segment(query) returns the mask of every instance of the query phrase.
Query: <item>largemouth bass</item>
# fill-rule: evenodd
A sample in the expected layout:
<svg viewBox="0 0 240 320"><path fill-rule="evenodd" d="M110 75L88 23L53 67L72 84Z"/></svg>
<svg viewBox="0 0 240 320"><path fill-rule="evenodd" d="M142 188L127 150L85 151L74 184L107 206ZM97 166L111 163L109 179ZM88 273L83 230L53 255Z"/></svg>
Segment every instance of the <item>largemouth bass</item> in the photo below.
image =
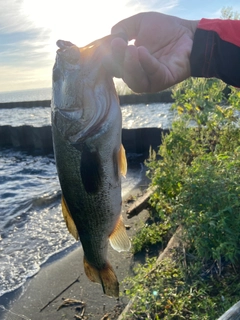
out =
<svg viewBox="0 0 240 320"><path fill-rule="evenodd" d="M121 176L126 174L127 166L125 151L121 143L122 117L118 99L112 77L104 69L101 62L104 56L110 48L111 36L107 36L84 47L80 48L67 41L58 40L57 44L59 48L57 52L55 64L53 70L52 119L53 144L58 175L62 191L62 210L68 229L76 239L80 239L84 253L84 267L87 277L92 281L100 283L106 295L119 297L119 284L114 271L107 259L108 241L116 251L129 250L130 244L121 215Z"/></svg>

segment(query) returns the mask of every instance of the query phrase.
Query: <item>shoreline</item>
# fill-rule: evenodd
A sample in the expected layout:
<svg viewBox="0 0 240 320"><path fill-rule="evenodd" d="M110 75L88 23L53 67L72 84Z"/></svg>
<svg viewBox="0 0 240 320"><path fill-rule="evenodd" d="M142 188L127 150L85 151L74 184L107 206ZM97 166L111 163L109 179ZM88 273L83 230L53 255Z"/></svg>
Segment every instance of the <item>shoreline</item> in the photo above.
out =
<svg viewBox="0 0 240 320"><path fill-rule="evenodd" d="M17 320L21 319L28 320L61 320L74 319L75 314L79 314L75 311L75 306L64 308L57 310L64 298L70 298L80 300L87 304L85 312L88 316L88 319L100 320L106 313L116 314L116 317L129 301L123 297L118 301L103 294L101 286L91 282L85 275L83 268L83 252L81 246L73 248L71 247L51 257L46 263L42 265L39 272L34 276L28 279L22 287L0 297L0 318L4 320ZM141 182L126 194L123 198L123 214L124 222L131 227L128 233L131 239L137 228L141 228L141 221L145 220L148 214L148 210L143 210L140 214L130 219L127 218L126 211L128 208L127 200L129 196L134 197L141 195L148 185L147 178L144 177ZM109 246L108 257L115 271L120 283L120 292L122 293L123 289L121 285L121 281L132 272L132 268L135 262L131 252L118 253ZM74 281L77 281L60 295L58 295ZM49 304L41 313L40 310L48 304ZM1 308L1 304L5 307L5 311ZM54 302L48 303L55 297ZM79 281L75 280L79 277Z"/></svg>
<svg viewBox="0 0 240 320"><path fill-rule="evenodd" d="M27 287L29 282L40 273L42 269L47 268L49 264L50 265L54 263L56 263L62 259L63 259L74 251L80 248L77 247L81 246L81 244L76 242L76 243L67 248L66 248L61 251L54 254L47 259L40 267L38 272L32 276L29 276L24 283L20 285L21 286L11 291L5 293L1 296L0 297L0 319L2 319L2 317L1 317L4 313L4 308L8 309L9 305L12 302L18 299L24 292L24 288L26 285Z"/></svg>

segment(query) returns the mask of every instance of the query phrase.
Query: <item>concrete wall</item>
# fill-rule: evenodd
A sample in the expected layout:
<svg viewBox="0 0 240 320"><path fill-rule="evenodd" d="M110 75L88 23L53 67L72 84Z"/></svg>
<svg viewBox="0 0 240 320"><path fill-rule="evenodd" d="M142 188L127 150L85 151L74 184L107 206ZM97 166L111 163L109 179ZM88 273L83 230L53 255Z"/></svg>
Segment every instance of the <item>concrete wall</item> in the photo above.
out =
<svg viewBox="0 0 240 320"><path fill-rule="evenodd" d="M162 102L166 103L170 102L174 102L171 96L171 91L164 91L154 94L139 94L123 95L119 95L120 105L128 104L132 104ZM44 100L42 101L32 101L14 102L10 102L0 103L0 108L21 108L42 107L50 107L51 101L49 100Z"/></svg>
<svg viewBox="0 0 240 320"><path fill-rule="evenodd" d="M32 152L41 153L45 154L53 152L51 130L51 126L37 127L29 126L25 125L17 127L7 126L0 126L0 148L6 147L9 148L14 148L23 150L27 150ZM163 130L159 128L141 128L137 129L123 129L122 136L123 144L125 148L127 153L140 153L148 155L149 147L152 146L155 150L161 143L161 137L163 133L167 133L169 130Z"/></svg>
<svg viewBox="0 0 240 320"><path fill-rule="evenodd" d="M0 126L0 147L6 147L15 148L23 150L35 150L41 153L48 153L52 152L52 145L51 126L36 127L25 125L17 127L13 127L9 125Z"/></svg>
<svg viewBox="0 0 240 320"><path fill-rule="evenodd" d="M25 125L17 127L13 127L9 125L0 126L0 148L16 148L22 150L27 150L32 152L43 153L45 154L53 152L52 143L51 126L35 127L29 125ZM123 129L122 136L124 147L128 153L138 153L148 154L150 145L155 149L161 144L161 136L163 132L167 132L169 131L156 128L140 128L138 129ZM119 96L120 102L121 105L128 104L151 103L158 102L172 102L171 91L165 91L155 94L136 94ZM34 101L16 102L0 103L0 108L18 108L45 107L50 107L51 101L49 100L42 101Z"/></svg>

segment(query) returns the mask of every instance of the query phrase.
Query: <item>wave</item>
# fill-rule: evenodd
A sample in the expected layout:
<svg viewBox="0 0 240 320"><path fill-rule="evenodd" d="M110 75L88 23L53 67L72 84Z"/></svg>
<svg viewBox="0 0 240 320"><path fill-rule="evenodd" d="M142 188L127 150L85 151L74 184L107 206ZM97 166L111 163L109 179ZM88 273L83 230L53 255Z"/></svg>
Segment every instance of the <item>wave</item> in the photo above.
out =
<svg viewBox="0 0 240 320"><path fill-rule="evenodd" d="M46 156L34 156L30 153L6 149L1 151L0 156L0 244L1 248L0 253L0 296L15 289L20 287L27 279L38 272L42 264L55 254L73 246L77 242L69 233L62 215L61 204L61 192L58 180L53 154ZM142 166L138 160L138 165L130 168L127 174L127 179L123 179L123 195L130 190L141 180L142 174ZM130 158L137 156L132 154Z"/></svg>
<svg viewBox="0 0 240 320"><path fill-rule="evenodd" d="M62 216L60 203L61 191L48 195L32 198L33 199L24 201L14 209L8 217L8 220L2 229L0 240L2 250L0 254L1 267L0 274L0 282L1 284L0 295L13 290L20 286L25 282L27 278L38 272L41 265L52 255L65 249L72 245L75 241L72 236L68 233L65 223Z"/></svg>

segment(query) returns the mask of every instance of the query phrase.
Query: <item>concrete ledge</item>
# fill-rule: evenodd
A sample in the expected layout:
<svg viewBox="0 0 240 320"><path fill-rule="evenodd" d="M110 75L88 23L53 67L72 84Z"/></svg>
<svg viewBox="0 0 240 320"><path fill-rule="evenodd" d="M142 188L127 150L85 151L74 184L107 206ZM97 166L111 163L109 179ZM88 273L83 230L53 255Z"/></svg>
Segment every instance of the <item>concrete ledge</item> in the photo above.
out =
<svg viewBox="0 0 240 320"><path fill-rule="evenodd" d="M31 101L13 102L6 102L0 103L0 109L5 109L20 108L24 108L41 107L50 107L51 103L51 100L43 100L41 101Z"/></svg>
<svg viewBox="0 0 240 320"><path fill-rule="evenodd" d="M173 102L173 100L171 96L172 95L171 91L164 91L159 93L151 94L139 94L123 95L119 95L120 105L130 104L149 103L155 103L159 102L164 103L169 103ZM42 107L50 107L51 103L51 100L44 100L42 101L32 101L12 102L8 102L0 103L0 108L10 109L11 108L21 108Z"/></svg>
<svg viewBox="0 0 240 320"><path fill-rule="evenodd" d="M17 127L13 127L9 125L5 125L0 127L0 147L13 148L17 148L23 150L27 150L33 152L43 153L45 154L53 152L51 126L36 127L25 125ZM154 150L161 144L162 138L162 134L165 134L169 132L169 130L164 130L160 128L140 128L136 129L122 129L122 136L123 144L125 148L127 153L134 153L148 155L150 145Z"/></svg>
<svg viewBox="0 0 240 320"><path fill-rule="evenodd" d="M53 152L52 141L51 126L36 127L30 126L25 125L17 127L13 127L9 125L5 125L0 127L0 147L5 147L18 148L22 150L26 150L37 151L44 154Z"/></svg>

